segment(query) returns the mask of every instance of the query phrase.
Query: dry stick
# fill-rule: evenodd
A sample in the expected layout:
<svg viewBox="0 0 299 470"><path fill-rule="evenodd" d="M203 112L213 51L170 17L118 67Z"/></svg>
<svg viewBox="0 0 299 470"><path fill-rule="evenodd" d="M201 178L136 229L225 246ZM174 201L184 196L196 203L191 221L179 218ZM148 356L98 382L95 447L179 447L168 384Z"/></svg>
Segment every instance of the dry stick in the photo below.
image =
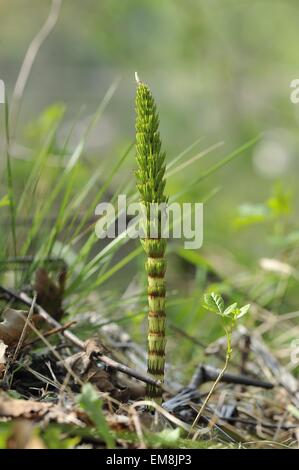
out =
<svg viewBox="0 0 299 470"><path fill-rule="evenodd" d="M151 385L162 388L164 391L169 392L169 390L160 382L155 380L148 376L118 362L112 359L107 356L100 354L94 354L92 358L98 366L98 361L102 362L113 369L135 378L138 380ZM30 307L32 303L32 299L24 293L20 295L15 293L9 289L0 286L0 290L11 298L12 298ZM35 309L44 320L50 325L54 328L62 328L62 325L58 322L52 317L39 305L35 303ZM84 351L86 350L84 342L71 332L67 330L62 331L62 333L71 343L80 349Z"/></svg>
<svg viewBox="0 0 299 470"><path fill-rule="evenodd" d="M31 319L34 312L34 308L36 303L37 295L35 292L30 308L28 315L26 318L24 326L20 337L16 348L13 355L12 362L13 363L14 363L22 346L23 342L25 338L26 332Z"/></svg>
<svg viewBox="0 0 299 470"><path fill-rule="evenodd" d="M28 48L19 73L12 96L11 113L11 118L10 120L12 132L12 136L14 136L20 109L21 101L32 67L40 48L55 26L59 16L62 0L52 0L51 8L47 18L42 27L31 42Z"/></svg>
<svg viewBox="0 0 299 470"><path fill-rule="evenodd" d="M220 381L224 374L228 366L230 357L227 355L224 367L223 368L220 372L212 387L209 392L200 409L192 425L192 429L194 428L202 415L202 414L212 395L216 387ZM192 439L192 440L196 440L198 436L198 433L195 433Z"/></svg>
<svg viewBox="0 0 299 470"><path fill-rule="evenodd" d="M32 374L33 376L37 378L41 381L48 385L52 385L54 387L59 391L61 386L59 382L56 383L56 382L48 377L47 377L33 369L29 366L25 364L18 361L16 361L16 364Z"/></svg>
<svg viewBox="0 0 299 470"><path fill-rule="evenodd" d="M80 378L72 369L68 364L55 349L43 335L35 326L32 322L28 322L28 325L37 336L43 341L53 354L62 364L64 366L68 373L70 373L75 380L82 386L83 384L82 380Z"/></svg>
<svg viewBox="0 0 299 470"><path fill-rule="evenodd" d="M130 410L129 410L132 415L132 418L133 422L136 432L138 438L140 443L140 448L144 449L148 448L147 447L145 443L142 428L140 421L139 416L135 408L130 408Z"/></svg>
<svg viewBox="0 0 299 470"><path fill-rule="evenodd" d="M155 408L158 413L159 413L171 422L185 430L185 431L189 433L193 432L193 429L191 425L183 421L163 408L157 403L154 401L146 400L142 400L140 401L134 402L134 403L130 405L129 410L135 409L138 407L142 407L144 406L150 408ZM208 431L209 433L209 428L207 427L203 428L198 431L201 435L207 434Z"/></svg>
<svg viewBox="0 0 299 470"><path fill-rule="evenodd" d="M85 384L81 379L72 369L64 359L60 355L55 349L47 340L39 330L35 327L33 323L29 322L28 325L46 345L52 352L54 356L58 359L64 367L68 373L68 375L72 376L77 382L81 387ZM22 302L28 306L29 302L16 294L14 295ZM36 375L39 373L25 366L30 372ZM109 396L108 400L116 403L116 400ZM66 389L68 385L66 381L62 384ZM0 291L4 289L7 293L8 290L0 286ZM37 305L34 306L39 312L38 308L43 309ZM42 380L43 375L39 374ZM71 389L68 391L72 393ZM104 396L104 394L101 395ZM119 407L119 403L118 404Z"/></svg>
<svg viewBox="0 0 299 470"><path fill-rule="evenodd" d="M259 387L267 389L272 389L274 385L272 383L262 380L257 379L244 374L240 374L224 373L220 381L224 383L233 384L251 386ZM207 382L216 380L221 370L208 365L200 365L193 375L189 384L188 387L193 389L197 389L202 384Z"/></svg>
<svg viewBox="0 0 299 470"><path fill-rule="evenodd" d="M73 320L66 323L59 328L54 328L44 333L43 334L44 339L45 338L53 335L59 333L61 333L72 326L77 323L77 322ZM31 346L39 341L41 341L41 338L38 337L29 342L23 344L22 347L23 348L30 346Z"/></svg>
<svg viewBox="0 0 299 470"><path fill-rule="evenodd" d="M253 378L254 377L247 376L245 369L243 374L231 374L227 373L222 376L222 382L231 383L242 385L250 385L264 388L269 389L273 388L274 385L270 382ZM196 388L203 383L212 380L216 380L219 373L219 369L214 368L210 366L204 365L200 365L194 374L189 385L191 387ZM205 345L199 340L173 324L170 324L170 329L178 333L182 336L204 349L206 349L208 345ZM220 351L216 351L214 354L225 361L225 355ZM230 359L230 364L236 367L239 367L239 364L232 359ZM196 385L192 385L193 379Z"/></svg>
<svg viewBox="0 0 299 470"><path fill-rule="evenodd" d="M71 376L69 372L68 372L65 377L61 386L61 388L59 392L59 397L58 402L61 406L62 405L63 399L63 395L68 388L68 384Z"/></svg>

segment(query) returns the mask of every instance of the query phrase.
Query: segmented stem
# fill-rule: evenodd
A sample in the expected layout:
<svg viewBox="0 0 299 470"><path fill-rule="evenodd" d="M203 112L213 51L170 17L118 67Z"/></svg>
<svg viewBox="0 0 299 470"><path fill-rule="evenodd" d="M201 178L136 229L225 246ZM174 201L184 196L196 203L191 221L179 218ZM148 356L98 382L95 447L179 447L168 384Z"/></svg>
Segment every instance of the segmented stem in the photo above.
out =
<svg viewBox="0 0 299 470"><path fill-rule="evenodd" d="M148 296L148 373L157 380L164 381L165 352L166 339L165 334L165 301L166 291L165 280L166 262L165 257L166 239L161 237L161 210L159 206L154 218L150 216L151 205L156 204L166 203L167 199L164 193L165 185L165 153L161 153L161 141L159 131L159 118L155 102L149 87L138 80L136 99L136 152L138 168L136 172L137 186L146 215L145 231L146 237L141 242L147 257L145 265L148 278L148 286L147 290ZM153 385L147 385L147 397L161 402L161 390ZM158 230L153 238L151 229L154 225Z"/></svg>

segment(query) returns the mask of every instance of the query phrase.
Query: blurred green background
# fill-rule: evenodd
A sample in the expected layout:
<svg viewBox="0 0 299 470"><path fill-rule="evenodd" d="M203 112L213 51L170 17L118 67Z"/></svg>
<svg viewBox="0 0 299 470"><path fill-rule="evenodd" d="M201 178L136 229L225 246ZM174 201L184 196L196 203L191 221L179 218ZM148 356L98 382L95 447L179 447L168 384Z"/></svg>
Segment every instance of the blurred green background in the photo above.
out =
<svg viewBox="0 0 299 470"><path fill-rule="evenodd" d="M138 71L142 79L149 83L159 104L162 135L169 159L176 155L199 137L204 136L202 148L223 140L224 146L205 157L195 165L175 177L175 184L185 185L189 177L259 133L264 132L263 140L246 157L234 162L209 180L208 185L222 186L222 191L211 203L211 213L223 219L222 228L226 231L231 213L240 202L257 201L269 195L274 179L284 179L288 185L296 185L298 166L297 150L298 142L299 107L290 102L290 81L299 75L299 33L297 20L298 4L293 0L188 0L184 1L118 0L64 0L57 27L43 46L34 65L23 103L18 135L22 138L21 125L35 118L50 103L63 101L67 107L66 127L76 113L85 105L83 113L86 117L94 110L113 81L119 79L119 85L110 105L89 140L92 164L96 166L98 159L112 158L134 138L134 70ZM42 0L1 0L0 64L1 78L5 81L9 94L12 90L27 47L47 16L50 2ZM196 199L202 188L193 193Z"/></svg>

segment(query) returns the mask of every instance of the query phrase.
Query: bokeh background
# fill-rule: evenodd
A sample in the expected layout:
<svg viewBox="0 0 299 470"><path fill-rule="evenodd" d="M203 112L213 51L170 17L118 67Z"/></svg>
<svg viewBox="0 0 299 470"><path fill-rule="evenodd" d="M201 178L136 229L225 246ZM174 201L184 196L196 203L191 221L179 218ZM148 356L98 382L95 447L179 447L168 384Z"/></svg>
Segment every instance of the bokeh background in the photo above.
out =
<svg viewBox="0 0 299 470"><path fill-rule="evenodd" d="M293 0L188 0L184 2L176 0L162 2L153 0L87 0L83 3L78 0L64 0L57 26L39 52L25 95L20 124L33 120L50 103L63 101L67 107L67 116L69 120L83 107L86 116L94 110L112 82L119 79L115 96L89 141L93 165L100 158L111 158L134 137L134 71L138 70L140 77L149 83L159 103L163 141L170 159L201 136L205 137L202 148L224 140L224 147L212 153L190 169L193 174L261 132L265 133L262 140L247 156L233 163L213 177L214 183L224 188L211 205L225 225L229 224L226 206L232 211L240 202L268 197L274 179L284 179L288 185L296 185L299 112L299 107L290 102L290 83L299 73L297 2ZM9 93L13 88L26 49L48 14L50 2L45 0L1 0L0 65L1 77L5 82ZM182 175L176 175L179 184L185 184L190 174L187 169Z"/></svg>

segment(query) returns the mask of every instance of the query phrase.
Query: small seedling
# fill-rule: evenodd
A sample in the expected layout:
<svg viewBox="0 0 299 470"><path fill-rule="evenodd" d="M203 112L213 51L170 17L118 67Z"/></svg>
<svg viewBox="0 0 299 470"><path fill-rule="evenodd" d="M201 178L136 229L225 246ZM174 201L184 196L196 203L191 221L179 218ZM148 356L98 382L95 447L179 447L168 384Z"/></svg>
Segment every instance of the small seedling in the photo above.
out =
<svg viewBox="0 0 299 470"><path fill-rule="evenodd" d="M211 312L218 314L221 317L223 328L225 332L227 340L227 349L226 354L227 362L230 360L232 352L231 343L231 336L237 320L244 316L248 311L250 307L250 304L248 304L240 308L239 308L237 303L234 303L225 308L224 301L222 297L218 294L213 292L212 293L204 295L204 300L203 307Z"/></svg>
<svg viewBox="0 0 299 470"><path fill-rule="evenodd" d="M226 357L224 366L220 372L204 402L194 422L192 428L196 425L212 395L218 383L219 383L227 368L232 354L232 348L231 343L232 333L237 321L245 315L249 310L251 304L247 304L240 308L236 302L225 308L225 304L223 298L219 294L212 292L204 295L204 300L203 307L211 312L215 313L220 316L227 341Z"/></svg>

